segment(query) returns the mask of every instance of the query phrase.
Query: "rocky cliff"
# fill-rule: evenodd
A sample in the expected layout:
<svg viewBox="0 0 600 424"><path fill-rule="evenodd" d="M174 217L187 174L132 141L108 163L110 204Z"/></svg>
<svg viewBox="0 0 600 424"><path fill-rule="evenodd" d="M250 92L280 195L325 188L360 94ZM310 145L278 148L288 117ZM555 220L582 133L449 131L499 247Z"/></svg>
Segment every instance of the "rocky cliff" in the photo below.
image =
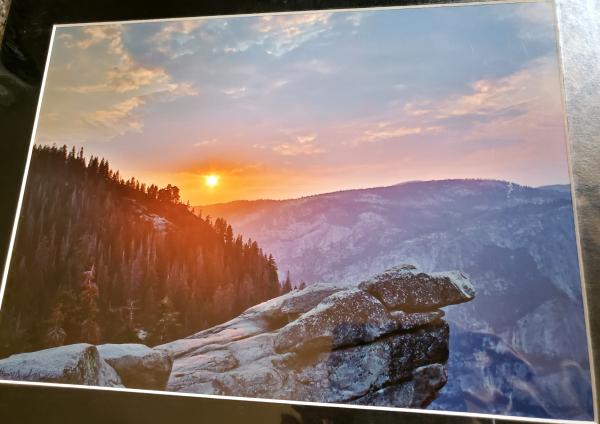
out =
<svg viewBox="0 0 600 424"><path fill-rule="evenodd" d="M410 265L391 269L353 288L342 288L329 285L314 285L300 291L296 290L251 308L235 319L224 324L183 339L158 347L173 353L174 365L166 388L172 391L323 402L350 403L404 407L424 407L430 403L447 380L446 362L448 357L448 326L439 307L471 300L475 294L468 279L459 272L424 274Z"/></svg>
<svg viewBox="0 0 600 424"><path fill-rule="evenodd" d="M93 345L80 344L15 355L0 361L0 378L4 379L156 389L207 394L404 407L427 407L447 381L447 367L449 330L441 307L468 301L475 296L469 279L459 272L425 274L412 266L399 266L391 269L354 287L325 285L314 285L302 290L297 290L253 307L231 321L182 339L152 349L141 345Z"/></svg>

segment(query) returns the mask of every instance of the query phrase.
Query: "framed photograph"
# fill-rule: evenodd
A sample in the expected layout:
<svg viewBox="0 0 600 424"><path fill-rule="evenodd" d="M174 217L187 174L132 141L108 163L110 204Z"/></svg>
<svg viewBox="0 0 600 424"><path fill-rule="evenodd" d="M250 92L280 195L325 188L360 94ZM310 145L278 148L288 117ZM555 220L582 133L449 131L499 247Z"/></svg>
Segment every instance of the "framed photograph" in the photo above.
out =
<svg viewBox="0 0 600 424"><path fill-rule="evenodd" d="M600 154L593 120L594 90L576 70L599 68L594 55L572 55L583 43L573 28L582 28L583 10L544 0L437 4L281 4L180 6L108 11L47 8L32 36L19 24L32 5L16 0L1 53L0 97L9 138L12 201L6 203L6 262L0 288L0 408L20 421L40 413L48 399L103 409L126 421L125 404L137 405L151 421L173 412L234 422L317 422L458 421L597 422L597 309L597 193L600 177L589 162ZM16 404L45 397L26 415ZM71 419L91 411L71 410Z"/></svg>

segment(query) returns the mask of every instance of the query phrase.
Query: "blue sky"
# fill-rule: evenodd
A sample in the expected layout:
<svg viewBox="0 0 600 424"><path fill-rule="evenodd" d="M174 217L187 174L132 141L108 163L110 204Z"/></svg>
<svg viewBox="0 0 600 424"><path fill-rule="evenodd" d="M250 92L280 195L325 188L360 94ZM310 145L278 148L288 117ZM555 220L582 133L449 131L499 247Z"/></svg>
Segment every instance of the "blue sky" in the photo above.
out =
<svg viewBox="0 0 600 424"><path fill-rule="evenodd" d="M503 179L531 185L569 182L552 9L549 3L529 3L329 12L233 17L159 22L68 27L57 28L36 142L83 146L87 152L108 158L114 168L148 182L177 184L194 205L244 198L287 198L335 190L393 184L407 180L474 177ZM219 187L205 187L203 177L210 172L221 176Z"/></svg>

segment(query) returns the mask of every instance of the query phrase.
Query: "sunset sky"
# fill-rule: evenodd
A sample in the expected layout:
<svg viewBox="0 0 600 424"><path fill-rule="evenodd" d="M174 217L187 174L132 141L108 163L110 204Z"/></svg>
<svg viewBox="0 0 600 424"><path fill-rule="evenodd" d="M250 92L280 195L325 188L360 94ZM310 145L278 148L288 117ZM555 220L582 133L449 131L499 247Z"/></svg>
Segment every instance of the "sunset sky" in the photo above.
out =
<svg viewBox="0 0 600 424"><path fill-rule="evenodd" d="M124 176L163 186L170 182L181 187L183 200L198 205L241 199L290 198L344 189L391 185L405 181L453 178L497 178L534 186L569 182L552 9L550 2L248 16L129 24L59 27L56 31L36 142L84 146L85 152L107 158ZM219 176L212 187L204 183L208 174Z"/></svg>

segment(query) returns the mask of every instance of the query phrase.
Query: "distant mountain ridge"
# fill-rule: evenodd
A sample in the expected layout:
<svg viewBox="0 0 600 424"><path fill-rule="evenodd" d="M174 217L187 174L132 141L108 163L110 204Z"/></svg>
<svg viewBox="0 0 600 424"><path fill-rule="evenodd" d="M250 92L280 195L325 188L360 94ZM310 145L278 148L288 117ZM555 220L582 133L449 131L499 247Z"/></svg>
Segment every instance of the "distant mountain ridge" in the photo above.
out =
<svg viewBox="0 0 600 424"><path fill-rule="evenodd" d="M474 332L496 336L531 364L539 375L532 384L543 385L542 375L560 372L562 361L574 361L585 370L589 367L587 351L570 187L559 185L533 188L498 180L440 180L408 182L393 186L344 191L282 201L254 201L205 206L200 209L203 216L222 216L238 230L255 240L276 258L281 278L289 270L293 282L324 283L360 281L377 272L399 263L411 263L428 272L450 269L463 269L472 279L478 294L475 300L461 308L448 308L448 321L465 334ZM566 417L570 414L566 406L562 411L549 411L547 416ZM451 362L449 368L451 382L453 369L461 369ZM486 413L484 404L472 409ZM450 344L459 343L452 334ZM447 390L459 387L449 383ZM484 347L471 346L474 351ZM545 388L536 387L541 394ZM575 399L582 396L570 393ZM453 395L444 399L458 399ZM502 405L493 405L495 411Z"/></svg>

